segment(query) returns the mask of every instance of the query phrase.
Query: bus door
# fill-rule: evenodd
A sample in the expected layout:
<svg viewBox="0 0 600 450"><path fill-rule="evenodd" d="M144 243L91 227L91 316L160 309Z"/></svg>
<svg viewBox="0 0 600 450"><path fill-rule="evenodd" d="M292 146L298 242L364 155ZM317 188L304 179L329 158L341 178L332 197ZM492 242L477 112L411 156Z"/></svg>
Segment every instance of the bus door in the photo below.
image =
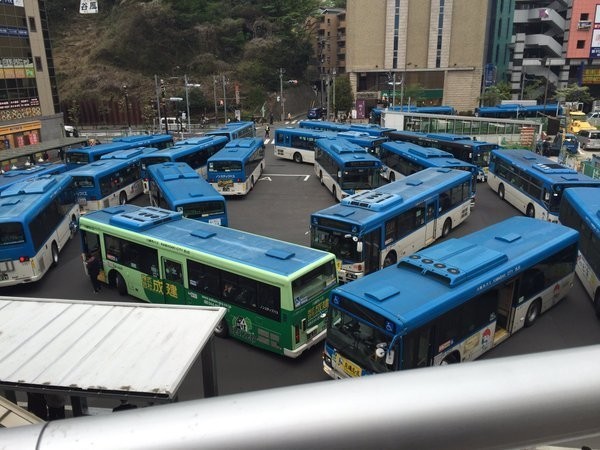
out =
<svg viewBox="0 0 600 450"><path fill-rule="evenodd" d="M517 282L513 279L498 288L497 297L498 301L496 323L496 328L494 336L494 345L501 342L509 336L512 332L512 325L514 314L513 302L515 289Z"/></svg>
<svg viewBox="0 0 600 450"><path fill-rule="evenodd" d="M163 287L164 303L171 304L185 304L185 291L183 283L184 276L183 271L183 263L162 256L161 261L163 274Z"/></svg>
<svg viewBox="0 0 600 450"><path fill-rule="evenodd" d="M381 249L380 245L381 237L381 230L379 228L365 235L363 241L363 251L365 267L365 275L380 269L379 262Z"/></svg>
<svg viewBox="0 0 600 450"><path fill-rule="evenodd" d="M437 198L433 198L426 201L425 229L425 245L428 245L436 239L437 219Z"/></svg>

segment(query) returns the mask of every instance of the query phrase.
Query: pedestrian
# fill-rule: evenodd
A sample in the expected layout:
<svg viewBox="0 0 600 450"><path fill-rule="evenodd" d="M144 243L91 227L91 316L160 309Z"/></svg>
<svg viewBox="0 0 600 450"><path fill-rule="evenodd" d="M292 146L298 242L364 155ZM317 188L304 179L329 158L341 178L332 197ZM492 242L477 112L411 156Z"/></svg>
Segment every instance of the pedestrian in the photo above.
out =
<svg viewBox="0 0 600 450"><path fill-rule="evenodd" d="M268 124L265 127L265 139L269 139L269 136L270 128Z"/></svg>
<svg viewBox="0 0 600 450"><path fill-rule="evenodd" d="M290 112L288 112L287 117L287 119L288 121L292 119L292 116Z"/></svg>
<svg viewBox="0 0 600 450"><path fill-rule="evenodd" d="M98 278L101 268L101 263L99 259L95 255L88 253L86 256L86 260L85 262L87 271L89 276L95 293L98 293L101 289L101 284Z"/></svg>

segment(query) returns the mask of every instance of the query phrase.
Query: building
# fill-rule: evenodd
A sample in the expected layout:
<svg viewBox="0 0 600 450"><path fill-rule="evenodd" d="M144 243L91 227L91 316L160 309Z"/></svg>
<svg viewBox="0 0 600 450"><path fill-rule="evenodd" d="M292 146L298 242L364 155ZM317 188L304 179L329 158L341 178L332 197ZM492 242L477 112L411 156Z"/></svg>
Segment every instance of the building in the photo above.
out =
<svg viewBox="0 0 600 450"><path fill-rule="evenodd" d="M363 104L388 98L395 104L415 104L410 95L417 86L421 86L419 104L452 106L459 111L471 111L477 106L481 91L486 46L485 42L489 2L466 0L348 0L346 11L346 50L345 67L357 99L357 115L361 118L361 99Z"/></svg>
<svg viewBox="0 0 600 450"><path fill-rule="evenodd" d="M43 0L1 0L0 6L0 157L3 150L19 148L61 138L63 129L62 124L63 120L59 107L58 91L55 76L45 3Z"/></svg>

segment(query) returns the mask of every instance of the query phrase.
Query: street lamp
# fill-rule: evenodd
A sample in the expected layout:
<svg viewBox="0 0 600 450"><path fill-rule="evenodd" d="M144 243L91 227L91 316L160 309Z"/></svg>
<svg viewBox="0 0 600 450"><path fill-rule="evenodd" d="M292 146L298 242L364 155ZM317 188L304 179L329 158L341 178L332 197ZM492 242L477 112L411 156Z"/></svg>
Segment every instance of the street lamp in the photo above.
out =
<svg viewBox="0 0 600 450"><path fill-rule="evenodd" d="M281 68L279 69L280 85L280 91L281 113L281 121L283 122L285 119L285 102L283 92L283 74L285 73L285 69Z"/></svg>
<svg viewBox="0 0 600 450"><path fill-rule="evenodd" d="M332 69L333 79L333 107L334 121L336 118L336 93L335 88L336 84L335 84L337 72L336 68L334 68Z"/></svg>
<svg viewBox="0 0 600 450"><path fill-rule="evenodd" d="M185 93L187 120L187 132L189 133L191 129L191 120L190 116L189 99L189 88L192 87L201 87L201 84L192 83L192 84L188 83L187 75L185 73L184 77L185 85Z"/></svg>
<svg viewBox="0 0 600 450"><path fill-rule="evenodd" d="M131 134L131 130L130 115L129 108L128 93L127 86L125 83L123 86L125 101L126 110L126 114L128 130L128 134Z"/></svg>
<svg viewBox="0 0 600 450"><path fill-rule="evenodd" d="M226 90L226 86L227 80L225 75L222 75L223 92L224 112L224 124L226 125L228 121L227 114L227 103Z"/></svg>

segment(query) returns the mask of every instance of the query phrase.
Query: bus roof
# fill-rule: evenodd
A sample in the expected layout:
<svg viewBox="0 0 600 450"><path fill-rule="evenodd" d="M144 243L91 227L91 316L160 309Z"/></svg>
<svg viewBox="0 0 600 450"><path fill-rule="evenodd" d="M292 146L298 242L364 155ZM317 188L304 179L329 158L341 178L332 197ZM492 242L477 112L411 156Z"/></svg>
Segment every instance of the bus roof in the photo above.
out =
<svg viewBox="0 0 600 450"><path fill-rule="evenodd" d="M39 208L43 203L45 198L48 193L59 189L71 183L71 177L67 174L58 174L56 175L45 175L21 181L10 186L0 193L0 221L4 222L8 221L21 220L25 217L39 212Z"/></svg>
<svg viewBox="0 0 600 450"><path fill-rule="evenodd" d="M251 138L247 137L243 138L235 139L229 142L220 150L209 158L208 161L243 161L255 151L259 147L264 147L264 143L262 138Z"/></svg>
<svg viewBox="0 0 600 450"><path fill-rule="evenodd" d="M404 208L407 203L414 204L424 201L437 191L444 190L445 183L458 182L463 182L471 180L472 176L468 171L443 168L427 168L398 181L384 185L372 190L351 195L345 198L339 203L312 214L312 218L323 217L348 222L368 229L371 225L380 223L381 217L392 217L397 214L398 209Z"/></svg>
<svg viewBox="0 0 600 450"><path fill-rule="evenodd" d="M112 142L123 142L133 144L137 146L145 146L151 143L160 142L165 142L172 141L173 137L168 134L157 134L155 135L136 135L116 137L112 139Z"/></svg>
<svg viewBox="0 0 600 450"><path fill-rule="evenodd" d="M425 147L409 142L397 141L387 142L382 144L382 148L405 157L414 161L420 162L432 167L469 167L473 171L477 171L477 166L455 158L452 154L443 150L432 147Z"/></svg>
<svg viewBox="0 0 600 450"><path fill-rule="evenodd" d="M573 188L566 188L563 194L562 201L568 201L595 234L595 235L600 237L600 192L597 187L577 187Z"/></svg>
<svg viewBox="0 0 600 450"><path fill-rule="evenodd" d="M203 178L186 163L176 162L167 162L159 164L149 165L148 170L149 176L157 182L162 187L168 187L162 193L170 202L174 207L184 204L188 204L195 201L217 200L225 201L224 197L220 194Z"/></svg>
<svg viewBox="0 0 600 450"><path fill-rule="evenodd" d="M156 157L165 156L175 158L192 153L204 148L208 148L214 145L224 144L228 142L228 139L224 136L204 136L197 138L193 138L178 142L177 144L167 148L161 149L151 152L143 157Z"/></svg>
<svg viewBox="0 0 600 450"><path fill-rule="evenodd" d="M128 204L91 212L81 219L82 224L96 222L140 233L139 243L151 239L182 247L188 251L198 251L237 263L250 264L254 267L284 277L289 277L311 265L326 258L335 258L332 254L307 247L241 231L184 218L179 213L158 208L148 207L142 208Z"/></svg>
<svg viewBox="0 0 600 450"><path fill-rule="evenodd" d="M336 295L341 295L362 304L385 316L397 324L396 332L406 332L420 327L438 315L454 308L486 289L503 282L516 273L534 265L548 256L550 252L578 242L578 232L562 225L526 217L513 217L461 238L449 239L441 243L424 249L402 259L398 264L382 269L367 276L336 288L331 295L334 303Z"/></svg>
<svg viewBox="0 0 600 450"><path fill-rule="evenodd" d="M368 163L366 162L376 163L371 165L380 166L382 162L376 157L366 151L363 147L344 138L335 137L333 138L326 138L318 139L314 142L318 147L325 151L335 159L338 163L345 164L349 162L356 162L358 161Z"/></svg>
<svg viewBox="0 0 600 450"><path fill-rule="evenodd" d="M96 175L101 176L110 173L115 170L126 167L132 164L132 160L120 159L103 159L75 168L68 172L72 177L81 176L94 176Z"/></svg>
<svg viewBox="0 0 600 450"><path fill-rule="evenodd" d="M547 182L553 184L573 186L582 185L596 185L600 187L600 180L588 176L580 173L573 169L562 165L546 157L527 150L495 149L491 153L509 162L516 167L534 175Z"/></svg>
<svg viewBox="0 0 600 450"><path fill-rule="evenodd" d="M231 133L236 131L241 128L254 127L254 122L250 121L240 121L236 122L232 122L228 123L222 127L205 133L206 136L215 135L228 135Z"/></svg>
<svg viewBox="0 0 600 450"><path fill-rule="evenodd" d="M321 138L335 138L337 137L346 139L351 142L361 145L369 145L375 143L375 144L387 141L387 137L371 135L365 132L353 130L341 131L327 130L308 128L299 128L288 127L275 130L275 135L282 134L288 134L298 136L311 137L316 139Z"/></svg>
<svg viewBox="0 0 600 450"><path fill-rule="evenodd" d="M78 153L106 153L114 151L128 149L132 147L132 144L127 142L111 142L109 143L99 144L91 146L70 148L66 152L67 154Z"/></svg>
<svg viewBox="0 0 600 450"><path fill-rule="evenodd" d="M0 190L4 190L8 186L22 180L48 174L56 174L66 172L67 166L63 163L41 163L33 166L18 169L14 169L0 174Z"/></svg>
<svg viewBox="0 0 600 450"><path fill-rule="evenodd" d="M114 151L101 156L100 159L103 160L110 159L133 160L142 156L143 155L157 151L158 149L151 147L138 147L134 148Z"/></svg>

